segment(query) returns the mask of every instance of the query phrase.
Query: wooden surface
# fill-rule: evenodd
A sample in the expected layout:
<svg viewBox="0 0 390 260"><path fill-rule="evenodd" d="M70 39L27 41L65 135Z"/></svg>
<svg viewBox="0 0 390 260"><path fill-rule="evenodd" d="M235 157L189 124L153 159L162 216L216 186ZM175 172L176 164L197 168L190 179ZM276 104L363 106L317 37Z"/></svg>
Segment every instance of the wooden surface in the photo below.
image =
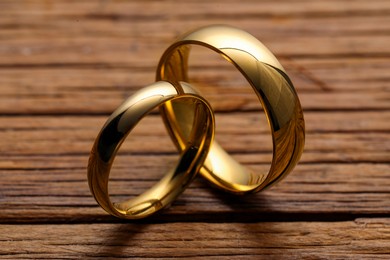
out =
<svg viewBox="0 0 390 260"><path fill-rule="evenodd" d="M100 257L123 258L167 258L174 257L284 259L389 259L390 249L390 0L271 1L92 1L24 1L0 0L0 258L93 258ZM172 206L159 215L135 223L116 219L106 214L91 197L86 180L86 165L93 140L109 114L128 96L141 87L153 82L156 65L161 54L179 34L196 27L216 23L230 24L251 32L274 52L293 80L304 108L307 131L306 147L301 162L285 180L267 191L251 196L235 197L213 189L199 177ZM245 81L234 68L209 51L195 50L191 66L192 78L217 111L217 140L241 162L260 171L267 171L272 148L265 117L259 113L259 104ZM143 120L121 150L113 170L111 187L115 200L138 194L158 180L178 157L158 115L154 113Z"/></svg>

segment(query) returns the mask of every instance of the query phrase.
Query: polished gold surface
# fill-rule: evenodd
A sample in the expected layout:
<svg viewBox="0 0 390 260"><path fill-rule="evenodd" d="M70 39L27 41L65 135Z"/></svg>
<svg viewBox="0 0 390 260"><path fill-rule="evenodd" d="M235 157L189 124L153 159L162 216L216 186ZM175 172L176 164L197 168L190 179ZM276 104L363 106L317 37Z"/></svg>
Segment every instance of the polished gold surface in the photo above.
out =
<svg viewBox="0 0 390 260"><path fill-rule="evenodd" d="M201 97L196 94L190 85L183 83L180 87L180 92L171 84L167 82L157 82L142 89L130 97L120 106L110 116L97 137L91 152L88 167L88 180L91 192L101 207L111 214L121 218L136 219L146 217L169 205L176 197L180 195L197 174L206 157L214 135L214 118L209 104ZM120 203L112 203L108 191L109 174L116 154L122 143L139 121L153 109L164 104L165 110L169 112L170 108L182 104L187 104L185 114L192 118L187 122L190 128L183 143L180 158L175 168L170 171L157 183L153 187L137 197L128 200Z"/></svg>
<svg viewBox="0 0 390 260"><path fill-rule="evenodd" d="M273 144L273 157L269 173L254 172L238 163L214 141L212 145L207 159L200 173L218 187L231 192L241 194L259 191L275 183L285 176L292 170L299 160L303 150L305 137L303 112L297 95L292 83L282 66L270 51L252 35L239 29L222 25L215 25L198 29L182 36L168 48L162 56L157 71L157 80L166 80L177 86L181 93L180 82L189 82L188 73L188 61L191 45L200 45L211 49L219 53L242 73L252 87L263 107L271 129ZM171 103L169 109L166 105L161 107L164 120L174 142L182 152L185 148L185 142L190 134L192 118L187 112L192 110L187 103L175 104Z"/></svg>

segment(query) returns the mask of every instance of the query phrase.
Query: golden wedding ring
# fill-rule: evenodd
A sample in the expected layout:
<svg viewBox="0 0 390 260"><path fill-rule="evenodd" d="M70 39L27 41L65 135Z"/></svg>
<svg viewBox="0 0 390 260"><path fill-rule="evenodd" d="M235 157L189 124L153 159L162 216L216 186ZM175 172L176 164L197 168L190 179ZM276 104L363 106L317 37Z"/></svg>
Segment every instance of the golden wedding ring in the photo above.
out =
<svg viewBox="0 0 390 260"><path fill-rule="evenodd" d="M184 89L180 89L180 82L190 82L187 74L190 45L200 45L216 51L235 66L249 82L262 105L269 123L272 135L273 145L273 156L269 173L254 172L235 161L215 140L211 147L207 158L200 172L204 177L223 190L239 194L257 192L277 182L289 173L298 162L303 151L305 135L303 112L296 92L291 81L282 66L274 56L263 44L250 34L234 27L219 25L215 25L201 28L183 35L170 46L162 56L158 66L156 79L168 81L177 86L180 92L184 94ZM183 152L186 148L186 142L192 130L192 116L186 112L192 111L189 103L173 103L168 106L164 105L160 107L165 123L176 146Z"/></svg>
<svg viewBox="0 0 390 260"><path fill-rule="evenodd" d="M135 219L146 217L169 205L177 196L181 194L188 185L194 178L205 160L214 136L214 117L210 105L192 89L190 85L183 83L180 87L180 91L174 86L168 82L159 81L138 91L117 108L109 118L98 135L92 149L88 166L88 180L90 189L93 195L102 208L112 215L122 218ZM157 183L150 189L136 197L119 203L113 203L110 199L108 188L110 170L118 150L124 140L141 119L155 108L164 105L166 111L183 103L188 104L185 114L191 117L192 122L186 121L191 129L186 134L182 148L180 158L175 168L170 171Z"/></svg>

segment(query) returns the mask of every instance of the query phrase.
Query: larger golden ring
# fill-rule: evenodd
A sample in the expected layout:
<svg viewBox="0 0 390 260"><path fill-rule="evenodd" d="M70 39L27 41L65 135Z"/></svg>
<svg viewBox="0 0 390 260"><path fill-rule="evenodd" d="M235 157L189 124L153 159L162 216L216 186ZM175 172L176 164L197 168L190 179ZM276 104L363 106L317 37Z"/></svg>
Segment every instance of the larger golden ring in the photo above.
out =
<svg viewBox="0 0 390 260"><path fill-rule="evenodd" d="M157 69L157 80L166 80L178 86L181 81L189 82L187 74L188 67L187 63L191 44L204 46L219 53L234 65L244 76L253 88L263 107L271 129L273 144L273 157L269 173L256 173L251 171L237 162L220 147L214 140L207 159L200 172L206 178L218 187L231 192L241 194L259 191L275 183L288 174L295 166L299 160L304 146L304 123L303 112L296 92L291 81L282 66L270 51L259 41L247 32L229 26L215 25L198 29L182 36L168 48L162 56ZM164 120L173 140L181 151L185 146L185 141L190 130L189 124L191 120L190 116L185 114L185 104L173 105L173 108L161 107Z"/></svg>

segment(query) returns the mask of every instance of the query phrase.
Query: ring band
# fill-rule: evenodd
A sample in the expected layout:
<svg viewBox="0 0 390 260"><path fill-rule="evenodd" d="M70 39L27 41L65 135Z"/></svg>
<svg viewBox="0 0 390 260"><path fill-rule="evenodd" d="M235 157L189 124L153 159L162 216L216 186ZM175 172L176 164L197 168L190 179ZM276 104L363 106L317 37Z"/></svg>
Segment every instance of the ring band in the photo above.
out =
<svg viewBox="0 0 390 260"><path fill-rule="evenodd" d="M214 117L210 105L201 97L194 92L190 85L184 84L180 86L180 92L171 84L167 82L157 82L140 90L130 97L120 106L110 116L97 137L93 146L89 160L88 169L88 180L90 189L93 195L102 208L112 215L122 218L133 219L144 218L156 212L170 204L177 196L181 194L196 175L205 160L214 136ZM156 184L151 188L137 197L118 203L111 203L108 191L108 186L110 170L116 154L125 138L143 117L147 115L151 110L163 104L167 108L183 103L188 104L187 108L191 108L191 111L185 111L186 115L191 115L192 123L190 123L192 129L188 133L179 161L174 169L170 171Z"/></svg>
<svg viewBox="0 0 390 260"><path fill-rule="evenodd" d="M289 173L298 162L303 151L305 135L303 112L296 92L291 81L282 66L270 51L259 41L247 32L232 27L221 25L216 25L201 28L183 35L170 46L161 57L157 70L156 80L166 80L179 87L179 82L189 82L187 74L190 45L200 45L216 51L233 64L242 73L254 90L263 107L271 129L273 144L273 156L269 173L255 173L238 163L220 147L216 141L213 142L204 165L200 171L202 175L218 187L230 192L242 194L259 191L274 184ZM190 130L191 117L183 117L180 111L189 110L186 104L173 104L173 107L168 109L164 106L160 108L165 123L176 146L182 151L185 147L185 138Z"/></svg>

